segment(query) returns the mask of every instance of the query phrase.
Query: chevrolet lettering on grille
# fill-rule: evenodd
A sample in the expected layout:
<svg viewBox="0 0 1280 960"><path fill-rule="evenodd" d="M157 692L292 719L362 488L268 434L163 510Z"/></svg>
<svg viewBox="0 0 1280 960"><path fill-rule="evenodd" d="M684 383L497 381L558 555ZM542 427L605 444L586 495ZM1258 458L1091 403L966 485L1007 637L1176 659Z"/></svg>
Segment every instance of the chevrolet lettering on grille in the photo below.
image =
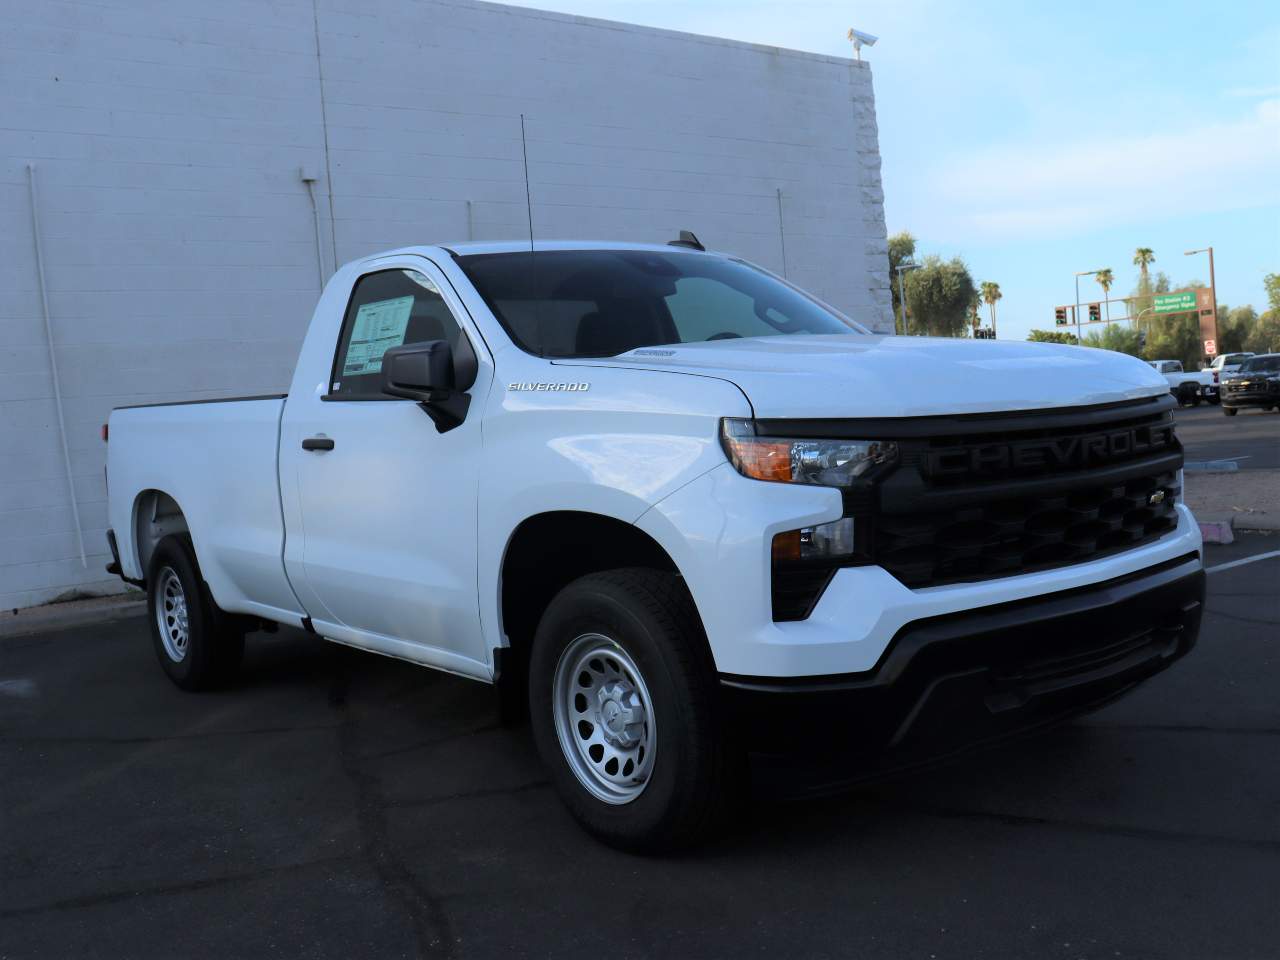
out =
<svg viewBox="0 0 1280 960"><path fill-rule="evenodd" d="M986 443L928 451L923 462L929 476L951 478L973 475L1018 473L1097 466L1143 454L1151 454L1175 446L1173 424L1162 424L1072 436L999 443Z"/></svg>

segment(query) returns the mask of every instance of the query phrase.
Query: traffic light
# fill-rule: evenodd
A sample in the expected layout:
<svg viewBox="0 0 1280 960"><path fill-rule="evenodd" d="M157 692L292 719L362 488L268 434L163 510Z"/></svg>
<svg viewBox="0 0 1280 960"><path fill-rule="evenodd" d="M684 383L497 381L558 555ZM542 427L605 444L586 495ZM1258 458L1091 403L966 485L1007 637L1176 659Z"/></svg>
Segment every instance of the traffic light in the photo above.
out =
<svg viewBox="0 0 1280 960"><path fill-rule="evenodd" d="M1100 303L1089 303L1089 322L1101 322L1101 307Z"/></svg>
<svg viewBox="0 0 1280 960"><path fill-rule="evenodd" d="M1067 325L1067 308L1064 306L1055 307L1055 324L1059 326Z"/></svg>

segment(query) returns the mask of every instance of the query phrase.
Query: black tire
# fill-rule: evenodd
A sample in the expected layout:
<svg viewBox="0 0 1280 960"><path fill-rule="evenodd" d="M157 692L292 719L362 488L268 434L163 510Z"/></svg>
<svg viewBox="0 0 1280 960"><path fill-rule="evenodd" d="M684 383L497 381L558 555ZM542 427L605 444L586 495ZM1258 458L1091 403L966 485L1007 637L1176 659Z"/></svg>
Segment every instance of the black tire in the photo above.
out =
<svg viewBox="0 0 1280 960"><path fill-rule="evenodd" d="M1177 401L1180 406L1185 406L1198 404L1199 400L1198 392L1194 387L1189 384L1184 384L1178 388L1176 395Z"/></svg>
<svg viewBox="0 0 1280 960"><path fill-rule="evenodd" d="M563 802L586 830L610 846L638 852L668 851L687 847L710 836L725 820L726 799L741 770L737 752L723 735L717 697L717 679L697 612L683 581L673 574L651 569L628 568L586 575L567 586L550 603L535 634L529 670L530 723L538 751ZM575 772L569 746L562 749L555 718L556 676L562 655L586 635L597 634L616 645L638 669L651 701L646 716L654 720L652 766L639 795L624 802L609 803L593 794Z"/></svg>
<svg viewBox="0 0 1280 960"><path fill-rule="evenodd" d="M1221 407L1223 414L1229 417L1235 416L1238 412L1237 408L1225 406Z"/></svg>
<svg viewBox="0 0 1280 960"><path fill-rule="evenodd" d="M244 632L234 619L216 607L201 576L190 536L183 533L164 537L153 552L148 573L148 610L154 649L163 670L178 687L188 690L208 689L226 683L236 672L243 656ZM172 627L179 621L165 604L170 574L176 578L186 608L185 641L180 645L171 634L167 642L161 626L162 619Z"/></svg>

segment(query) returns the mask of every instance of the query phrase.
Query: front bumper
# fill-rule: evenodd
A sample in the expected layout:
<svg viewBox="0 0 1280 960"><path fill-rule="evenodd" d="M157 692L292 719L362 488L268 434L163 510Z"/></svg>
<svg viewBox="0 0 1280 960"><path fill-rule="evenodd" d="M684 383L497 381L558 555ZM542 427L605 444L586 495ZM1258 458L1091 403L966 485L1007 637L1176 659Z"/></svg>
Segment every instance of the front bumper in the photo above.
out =
<svg viewBox="0 0 1280 960"><path fill-rule="evenodd" d="M1243 390L1236 390L1224 389L1221 398L1221 405L1231 408L1248 407L1266 407L1280 405L1280 390L1271 390L1265 386L1261 388L1254 388Z"/></svg>
<svg viewBox="0 0 1280 960"><path fill-rule="evenodd" d="M1109 702L1187 654L1197 641L1206 581L1198 553L1192 553L1092 586L911 622L899 629L877 664L870 671L836 676L771 678L721 674L721 691L731 722L753 752L783 756L812 755L841 758L838 766L850 781L884 769L911 765L1056 722ZM852 767L846 762L851 755L862 759Z"/></svg>

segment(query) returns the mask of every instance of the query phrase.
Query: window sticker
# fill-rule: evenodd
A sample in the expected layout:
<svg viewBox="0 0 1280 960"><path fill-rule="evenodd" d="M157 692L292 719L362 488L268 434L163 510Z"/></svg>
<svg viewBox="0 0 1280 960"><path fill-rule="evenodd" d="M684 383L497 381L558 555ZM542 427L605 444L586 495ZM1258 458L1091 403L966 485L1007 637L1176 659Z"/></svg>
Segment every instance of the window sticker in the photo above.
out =
<svg viewBox="0 0 1280 960"><path fill-rule="evenodd" d="M380 373L383 354L390 348L403 343L414 300L412 295L362 304L358 309L351 338L342 371L344 376L357 376Z"/></svg>

